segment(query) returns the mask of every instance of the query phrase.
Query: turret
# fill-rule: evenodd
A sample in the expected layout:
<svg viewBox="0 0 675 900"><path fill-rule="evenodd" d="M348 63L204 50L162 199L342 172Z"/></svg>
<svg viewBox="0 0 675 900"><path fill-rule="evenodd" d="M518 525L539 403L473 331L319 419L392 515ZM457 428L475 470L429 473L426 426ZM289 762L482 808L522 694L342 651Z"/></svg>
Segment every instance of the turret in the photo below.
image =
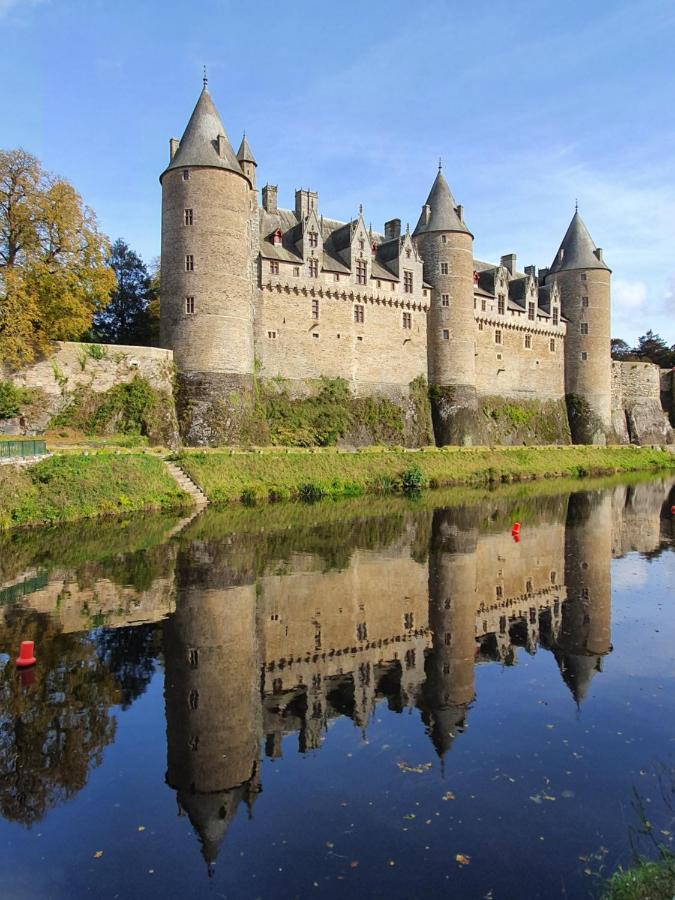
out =
<svg viewBox="0 0 675 900"><path fill-rule="evenodd" d="M437 444L461 443L470 444L480 441L476 388L475 351L475 323L473 307L473 237L463 220L462 208L456 204L440 167L413 234L413 239L424 262L424 278L432 287L431 303L427 318L429 384L434 387L432 408Z"/></svg>
<svg viewBox="0 0 675 900"><path fill-rule="evenodd" d="M237 155L237 159L245 176L249 179L252 187L255 188L255 171L257 167L257 163L253 155L245 133L244 133Z"/></svg>
<svg viewBox="0 0 675 900"><path fill-rule="evenodd" d="M578 443L606 444L611 431L610 279L611 271L603 260L602 251L596 247L577 210L574 215L546 278L546 283L556 282L560 290L562 315L567 319L567 333L565 343L565 385L573 442Z"/></svg>
<svg viewBox="0 0 675 900"><path fill-rule="evenodd" d="M251 221L255 202L253 187L255 163L246 142L242 165L233 151L204 79L204 86L181 141L170 141L170 162L160 178L162 189L162 221L160 338L162 346L173 350L179 385L179 415L184 440L189 444L228 440L229 435L213 431L219 419L211 404L225 402L230 392L244 396L252 390L253 357Z"/></svg>

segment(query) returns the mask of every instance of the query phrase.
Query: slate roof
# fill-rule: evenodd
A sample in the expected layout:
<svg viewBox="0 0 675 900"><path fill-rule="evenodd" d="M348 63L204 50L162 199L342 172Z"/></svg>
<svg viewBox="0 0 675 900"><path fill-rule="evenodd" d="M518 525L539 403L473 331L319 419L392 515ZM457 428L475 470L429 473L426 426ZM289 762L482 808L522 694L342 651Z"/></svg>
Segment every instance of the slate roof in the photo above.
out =
<svg viewBox="0 0 675 900"><path fill-rule="evenodd" d="M428 232L442 231L471 233L464 223L460 220L457 210L457 206L440 167L438 173L433 184L425 205L430 206L430 214L429 221L425 223L425 214L423 210L413 234L417 235Z"/></svg>
<svg viewBox="0 0 675 900"><path fill-rule="evenodd" d="M206 87L204 86L181 140L177 151L165 171L193 166L204 166L224 169L243 175L241 168L229 142L221 119ZM221 157L218 153L218 135L225 136L224 153Z"/></svg>
<svg viewBox="0 0 675 900"><path fill-rule="evenodd" d="M245 134L244 133L237 155L237 160L240 162L249 162L257 166L256 162Z"/></svg>
<svg viewBox="0 0 675 900"><path fill-rule="evenodd" d="M608 266L596 254L597 249L589 233L578 212L576 210L549 271L551 275L561 271L577 269L599 269L610 271Z"/></svg>

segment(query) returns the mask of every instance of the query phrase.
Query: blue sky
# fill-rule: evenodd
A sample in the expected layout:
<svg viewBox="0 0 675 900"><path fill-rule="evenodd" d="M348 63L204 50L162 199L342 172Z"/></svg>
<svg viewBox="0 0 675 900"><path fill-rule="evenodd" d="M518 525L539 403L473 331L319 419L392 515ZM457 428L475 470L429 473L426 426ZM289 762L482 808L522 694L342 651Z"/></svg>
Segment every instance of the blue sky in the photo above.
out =
<svg viewBox="0 0 675 900"><path fill-rule="evenodd" d="M121 236L148 261L159 254L160 196L158 176L168 160L168 138L181 135L200 91L202 66L208 65L209 87L236 151L244 127L259 164L259 184L278 183L281 205L292 206L296 186L318 189L321 211L346 220L363 204L366 220L379 230L386 219L397 216L414 226L442 155L445 174L473 232L477 258L497 261L502 253L517 252L519 265L549 265L572 215L577 196L582 216L613 270L613 334L632 342L650 326L675 343L675 4L670 0L556 0L378 2L233 2L221 0L187 3L120 0L0 0L0 80L5 98L0 147L22 146L74 183L111 238Z"/></svg>

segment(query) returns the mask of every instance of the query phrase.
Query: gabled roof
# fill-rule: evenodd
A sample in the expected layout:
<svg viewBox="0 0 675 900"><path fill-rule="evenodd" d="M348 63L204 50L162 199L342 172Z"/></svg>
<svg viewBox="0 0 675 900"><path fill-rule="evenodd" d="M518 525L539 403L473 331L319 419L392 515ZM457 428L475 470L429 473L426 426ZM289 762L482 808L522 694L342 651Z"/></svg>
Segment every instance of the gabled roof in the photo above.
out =
<svg viewBox="0 0 675 900"><path fill-rule="evenodd" d="M440 167L438 173L433 184L425 205L430 207L429 221L425 221L426 216L424 208L413 234L416 235L428 232L442 231L471 233L461 220L457 212L457 206Z"/></svg>
<svg viewBox="0 0 675 900"><path fill-rule="evenodd" d="M256 160L253 155L245 133L244 133L237 155L237 160L240 162L249 162L257 166Z"/></svg>
<svg viewBox="0 0 675 900"><path fill-rule="evenodd" d="M201 166L225 169L243 175L241 168L229 142L224 127L206 86L202 91L182 137L177 151L165 171L192 166ZM218 154L218 135L225 137L223 155Z"/></svg>
<svg viewBox="0 0 675 900"><path fill-rule="evenodd" d="M589 233L578 212L576 210L554 260L549 270L549 274L554 274L560 271L578 269L599 269L610 271L605 262L598 256L596 247Z"/></svg>

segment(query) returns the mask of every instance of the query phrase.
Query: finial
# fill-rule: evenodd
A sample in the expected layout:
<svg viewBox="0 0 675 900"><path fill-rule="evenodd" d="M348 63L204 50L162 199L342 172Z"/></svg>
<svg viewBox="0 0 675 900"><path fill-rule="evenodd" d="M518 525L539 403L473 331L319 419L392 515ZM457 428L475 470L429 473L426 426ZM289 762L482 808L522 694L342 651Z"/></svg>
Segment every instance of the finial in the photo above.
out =
<svg viewBox="0 0 675 900"><path fill-rule="evenodd" d="M575 213L578 212L578 198L576 198L575 201Z"/></svg>
<svg viewBox="0 0 675 900"><path fill-rule="evenodd" d="M207 70L206 66L204 64L203 71L203 87L206 89L208 85L208 81Z"/></svg>
<svg viewBox="0 0 675 900"><path fill-rule="evenodd" d="M439 157L439 161L438 165L439 173L442 169L442 159L443 158Z"/></svg>
<svg viewBox="0 0 675 900"><path fill-rule="evenodd" d="M363 205L361 204L359 204L359 214L362 215L363 211Z"/></svg>

